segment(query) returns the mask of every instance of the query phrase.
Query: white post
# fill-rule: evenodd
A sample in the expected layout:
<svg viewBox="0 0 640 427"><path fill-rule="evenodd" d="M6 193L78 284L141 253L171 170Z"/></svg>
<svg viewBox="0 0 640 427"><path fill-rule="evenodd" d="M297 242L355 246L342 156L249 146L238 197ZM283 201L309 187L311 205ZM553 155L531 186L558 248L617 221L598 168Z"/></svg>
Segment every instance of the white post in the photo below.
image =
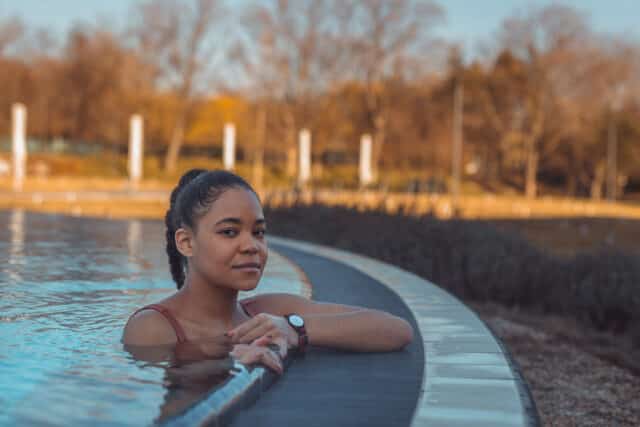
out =
<svg viewBox="0 0 640 427"><path fill-rule="evenodd" d="M223 159L224 163L224 168L227 170L233 170L235 165L235 126L231 123L227 123L224 127Z"/></svg>
<svg viewBox="0 0 640 427"><path fill-rule="evenodd" d="M299 183L304 184L308 182L311 177L311 135L308 129L302 129L299 134Z"/></svg>
<svg viewBox="0 0 640 427"><path fill-rule="evenodd" d="M129 172L130 182L135 185L137 185L141 179L143 174L142 160L143 158L143 124L142 117L138 114L131 116L130 123L129 155Z"/></svg>
<svg viewBox="0 0 640 427"><path fill-rule="evenodd" d="M17 191L22 190L25 176L26 174L26 160L27 156L26 143L26 109L24 105L19 103L17 103L12 106L12 124L13 128L12 137L12 148L13 156L12 160L13 180L13 189Z"/></svg>
<svg viewBox="0 0 640 427"><path fill-rule="evenodd" d="M365 186L373 180L371 167L372 147L372 138L369 134L365 134L361 136L360 147L360 156L359 171L360 185Z"/></svg>

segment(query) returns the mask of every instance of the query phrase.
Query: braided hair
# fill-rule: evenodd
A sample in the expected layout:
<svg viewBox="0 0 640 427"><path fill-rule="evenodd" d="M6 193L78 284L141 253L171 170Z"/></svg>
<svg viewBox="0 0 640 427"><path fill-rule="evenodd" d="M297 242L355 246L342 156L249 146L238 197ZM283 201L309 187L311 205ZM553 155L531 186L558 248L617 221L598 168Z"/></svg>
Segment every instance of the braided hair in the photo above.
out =
<svg viewBox="0 0 640 427"><path fill-rule="evenodd" d="M173 190L170 197L170 206L165 215L166 235L166 250L168 257L171 275L179 290L183 285L185 280L186 258L178 251L175 239L176 230L183 227L190 227L195 233L198 220L207 213L212 204L227 190L234 187L247 189L258 197L257 193L244 179L232 173L221 170L210 171L202 169L191 169L181 177L178 184Z"/></svg>

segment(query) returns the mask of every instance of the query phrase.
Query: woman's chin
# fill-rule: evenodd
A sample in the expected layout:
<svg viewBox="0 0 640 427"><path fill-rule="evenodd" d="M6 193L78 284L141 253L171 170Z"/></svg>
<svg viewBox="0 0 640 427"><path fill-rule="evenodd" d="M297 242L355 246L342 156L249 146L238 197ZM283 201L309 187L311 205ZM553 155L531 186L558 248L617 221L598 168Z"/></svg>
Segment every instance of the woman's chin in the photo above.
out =
<svg viewBox="0 0 640 427"><path fill-rule="evenodd" d="M251 291L257 288L259 281L257 280L242 280L244 281L240 281L236 282L234 287L238 289L240 291Z"/></svg>
<svg viewBox="0 0 640 427"><path fill-rule="evenodd" d="M236 272L240 273L235 276L234 284L236 288L241 291L249 291L254 290L257 286L261 278L262 274L261 270L246 269L248 270L240 270Z"/></svg>

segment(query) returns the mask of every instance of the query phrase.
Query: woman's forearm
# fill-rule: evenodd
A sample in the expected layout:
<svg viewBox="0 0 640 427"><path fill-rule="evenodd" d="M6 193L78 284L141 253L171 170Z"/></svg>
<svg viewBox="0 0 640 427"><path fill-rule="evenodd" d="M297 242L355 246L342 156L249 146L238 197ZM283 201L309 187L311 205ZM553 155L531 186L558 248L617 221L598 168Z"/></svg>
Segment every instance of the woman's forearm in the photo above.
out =
<svg viewBox="0 0 640 427"><path fill-rule="evenodd" d="M305 322L310 345L314 345L345 349L356 351L392 351L401 349L410 343L413 338L413 329L409 323L403 319L381 311L368 309L338 314L322 314L305 316Z"/></svg>

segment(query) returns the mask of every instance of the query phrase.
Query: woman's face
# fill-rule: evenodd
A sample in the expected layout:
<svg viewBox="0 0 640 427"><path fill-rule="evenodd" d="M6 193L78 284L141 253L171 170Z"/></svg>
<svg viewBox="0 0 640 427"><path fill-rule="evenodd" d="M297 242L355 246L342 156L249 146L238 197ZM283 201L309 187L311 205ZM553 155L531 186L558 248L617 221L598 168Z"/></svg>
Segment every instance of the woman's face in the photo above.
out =
<svg viewBox="0 0 640 427"><path fill-rule="evenodd" d="M206 215L199 219L196 232L191 239L192 256L188 258L190 273L199 275L208 283L215 286L221 286L243 291L254 289L257 285L267 260L267 245L265 237L265 222L262 208L255 194L243 188L232 188L224 191L212 205Z"/></svg>

